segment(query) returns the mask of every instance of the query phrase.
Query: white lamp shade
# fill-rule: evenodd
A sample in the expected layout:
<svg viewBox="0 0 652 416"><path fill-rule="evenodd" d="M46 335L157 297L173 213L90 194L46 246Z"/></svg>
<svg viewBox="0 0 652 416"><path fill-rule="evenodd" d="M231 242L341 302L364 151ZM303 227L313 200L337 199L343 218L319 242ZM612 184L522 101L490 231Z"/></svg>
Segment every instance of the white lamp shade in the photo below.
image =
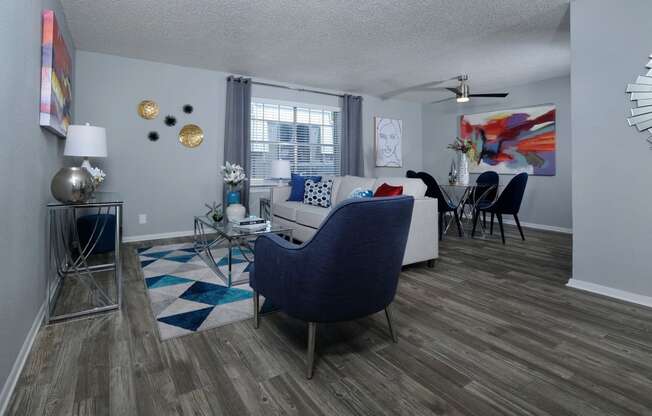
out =
<svg viewBox="0 0 652 416"><path fill-rule="evenodd" d="M70 125L68 128L64 152L64 156L93 157L107 157L107 150L106 133L105 128L89 125L88 123L85 125Z"/></svg>
<svg viewBox="0 0 652 416"><path fill-rule="evenodd" d="M278 179L287 179L291 177L291 173L290 162L286 160L272 160L271 165L271 178Z"/></svg>

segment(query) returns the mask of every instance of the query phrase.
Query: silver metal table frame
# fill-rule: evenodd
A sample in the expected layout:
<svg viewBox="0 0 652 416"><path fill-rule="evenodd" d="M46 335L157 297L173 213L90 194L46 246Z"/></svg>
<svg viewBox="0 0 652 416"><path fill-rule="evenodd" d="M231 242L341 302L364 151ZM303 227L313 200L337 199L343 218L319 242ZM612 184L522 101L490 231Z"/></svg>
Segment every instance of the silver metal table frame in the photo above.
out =
<svg viewBox="0 0 652 416"><path fill-rule="evenodd" d="M492 191L496 190L496 199L498 196L498 190L499 186L493 185L483 185L473 184L465 185L454 184L450 185L442 185L441 188L443 193L449 201L454 204L452 199L446 189L453 187L464 188L463 192L456 206L456 210L461 222L467 217L472 224L474 213L477 209L479 203L484 200ZM446 235L446 234L454 219L450 219L446 221L442 235ZM482 221L480 221L480 229L482 238L486 238L486 230ZM470 206L470 211L467 216L465 208ZM482 191L480 195L476 195L476 191L478 188ZM466 233L463 226L461 230L463 237Z"/></svg>
<svg viewBox="0 0 652 416"><path fill-rule="evenodd" d="M194 247L197 254L224 282L229 287L249 282L248 279L233 280L232 265L233 248L237 247L244 258L249 263L253 262L253 258L248 258L246 252L254 253L254 249L252 243L258 236L266 234L277 234L284 235L292 241L293 230L290 228L280 227L276 227L268 221L268 230L254 231L248 232L244 231L239 235L231 235L223 229L223 223L216 223L205 217L194 217ZM225 241L228 249L228 270L226 274L220 270L211 250L223 244ZM213 239L207 234L217 233L217 237ZM206 227L210 231L207 233Z"/></svg>
<svg viewBox="0 0 652 416"><path fill-rule="evenodd" d="M46 279L46 305L45 324L121 308L123 287L120 251L122 214L124 202L120 201L106 201L99 200L80 203L48 203L48 218L49 264ZM91 291L97 293L100 305L91 308L58 315L54 314L63 284L66 279L76 279ZM104 214L115 214L115 243L112 262L90 266L88 260L105 230L110 216ZM81 210L83 215L96 214L96 220L86 244L82 247L77 228L77 220ZM116 295L112 297L98 283L95 273L114 271Z"/></svg>

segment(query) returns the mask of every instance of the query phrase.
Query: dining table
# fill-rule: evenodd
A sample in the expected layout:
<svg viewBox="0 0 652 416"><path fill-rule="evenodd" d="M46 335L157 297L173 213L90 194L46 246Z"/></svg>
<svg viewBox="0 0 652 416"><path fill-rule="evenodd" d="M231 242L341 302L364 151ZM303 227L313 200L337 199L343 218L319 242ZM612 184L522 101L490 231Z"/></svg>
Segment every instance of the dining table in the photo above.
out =
<svg viewBox="0 0 652 416"><path fill-rule="evenodd" d="M445 197L447 198L450 205L454 206L462 224L467 223L468 228L472 228L474 215L480 203L493 203L498 197L502 186L498 184L486 184L473 182L465 183L456 183L442 183L440 186ZM443 233L445 235L454 220L454 216L450 216L445 222ZM479 227L482 238L486 238L486 229L484 221L479 221L480 227ZM463 226L461 227L463 236L468 235Z"/></svg>

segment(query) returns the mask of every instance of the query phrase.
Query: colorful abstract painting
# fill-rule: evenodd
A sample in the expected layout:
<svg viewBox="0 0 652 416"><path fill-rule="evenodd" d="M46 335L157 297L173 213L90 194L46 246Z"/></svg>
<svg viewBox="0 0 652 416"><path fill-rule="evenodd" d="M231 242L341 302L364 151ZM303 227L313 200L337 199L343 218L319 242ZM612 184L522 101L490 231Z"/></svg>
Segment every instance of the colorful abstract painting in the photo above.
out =
<svg viewBox="0 0 652 416"><path fill-rule="evenodd" d="M72 62L63 35L58 26L54 11L45 9L42 14L43 23L42 42L41 91L40 110L40 125L65 138L71 119L72 92L71 88Z"/></svg>
<svg viewBox="0 0 652 416"><path fill-rule="evenodd" d="M480 173L486 171L494 171L500 174L515 174L523 172L533 175L551 176L556 174L555 158L556 154L556 110L554 104L513 110L498 111L461 116L460 135L461 139L470 139L473 147L469 153L469 167L471 173Z"/></svg>

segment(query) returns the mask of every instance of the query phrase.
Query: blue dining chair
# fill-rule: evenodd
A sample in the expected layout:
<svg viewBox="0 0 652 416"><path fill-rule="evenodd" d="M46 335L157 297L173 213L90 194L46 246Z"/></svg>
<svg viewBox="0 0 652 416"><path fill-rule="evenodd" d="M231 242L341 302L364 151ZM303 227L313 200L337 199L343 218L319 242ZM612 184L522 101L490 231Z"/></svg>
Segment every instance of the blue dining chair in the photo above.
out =
<svg viewBox="0 0 652 416"><path fill-rule="evenodd" d="M416 175L427 185L426 195L427 197L436 198L438 202L438 222L439 240L442 240L443 236L443 221L445 213L452 212L457 226L459 237L462 237L462 225L457 210L457 206L451 202L441 189L435 178L427 172L420 172Z"/></svg>
<svg viewBox="0 0 652 416"><path fill-rule="evenodd" d="M317 324L353 320L384 310L392 339L396 342L397 338L392 326L390 306L395 296L410 225L414 201L412 196L349 199L334 208L311 239L300 245L293 244L276 235L264 234L255 241L255 259L249 270L250 284L254 291L254 328L259 327L259 294L289 316L308 322L307 378L312 378Z"/></svg>
<svg viewBox="0 0 652 416"><path fill-rule="evenodd" d="M472 205L476 205L481 202L486 203L491 203L496 199L499 183L499 175L494 171L486 171L479 175L476 180L476 186L474 189L469 202ZM483 212L483 223L486 228L486 212Z"/></svg>
<svg viewBox="0 0 652 416"><path fill-rule="evenodd" d="M493 234L493 225L494 215L497 217L500 228L502 241L505 245L505 240L502 214L513 215L522 239L525 240L524 234L519 220L518 215L524 194L528 178L528 174L524 172L513 177L495 202L480 202L477 207L474 213L472 235L474 236L479 215L480 212L487 212L491 214L491 224L490 233Z"/></svg>

